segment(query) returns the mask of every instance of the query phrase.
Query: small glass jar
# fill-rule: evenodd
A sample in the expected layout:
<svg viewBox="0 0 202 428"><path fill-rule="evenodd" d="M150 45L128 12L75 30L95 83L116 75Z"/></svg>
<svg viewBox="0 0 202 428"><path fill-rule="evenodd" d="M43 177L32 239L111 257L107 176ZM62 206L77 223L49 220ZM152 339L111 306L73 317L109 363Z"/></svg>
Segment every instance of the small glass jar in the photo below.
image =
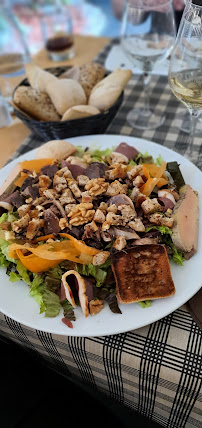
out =
<svg viewBox="0 0 202 428"><path fill-rule="evenodd" d="M48 53L49 58L54 61L62 61L67 60L73 58L75 54L74 49L74 42L72 30L72 20L69 11L68 7L64 6L54 6L44 6L41 15L41 19L42 31L44 39L46 49Z"/></svg>

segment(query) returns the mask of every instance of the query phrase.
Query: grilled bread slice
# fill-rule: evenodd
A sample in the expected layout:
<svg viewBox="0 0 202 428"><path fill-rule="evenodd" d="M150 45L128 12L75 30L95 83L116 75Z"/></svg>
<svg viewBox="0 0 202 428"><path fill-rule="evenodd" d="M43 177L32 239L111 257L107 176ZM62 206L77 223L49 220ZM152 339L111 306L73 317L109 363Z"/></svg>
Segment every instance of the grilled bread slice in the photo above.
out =
<svg viewBox="0 0 202 428"><path fill-rule="evenodd" d="M171 274L169 261L165 246L157 244L155 245L138 245L130 249L112 253L112 268L116 282L117 298L120 303L129 303L153 299L157 299L172 296L175 292L175 288Z"/></svg>

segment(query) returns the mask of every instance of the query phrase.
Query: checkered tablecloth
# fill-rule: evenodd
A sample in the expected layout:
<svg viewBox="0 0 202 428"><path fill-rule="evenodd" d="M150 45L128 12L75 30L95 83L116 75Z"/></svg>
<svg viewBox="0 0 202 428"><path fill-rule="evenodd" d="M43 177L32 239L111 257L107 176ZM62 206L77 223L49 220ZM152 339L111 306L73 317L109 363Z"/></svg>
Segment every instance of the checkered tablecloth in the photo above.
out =
<svg viewBox="0 0 202 428"><path fill-rule="evenodd" d="M202 427L202 372L201 368L202 357L201 352L202 338L201 331L191 316L186 305L157 322L143 328L125 333L110 336L90 338L66 337L42 332L25 326L0 313L0 334L13 340L46 360L47 364L66 376L79 379L96 390L100 390L117 401L137 411L167 428L181 428ZM142 83L140 77L134 76L129 83L125 91L125 100L120 110L108 129L107 133L127 135L131 135L151 140L186 155L189 143L189 136L179 130L177 120L178 114L182 109L181 105L172 94L165 77L153 76L151 83L151 106L162 111L166 114L166 120L161 127L153 131L139 131L131 129L126 120L127 111L136 104L142 106ZM36 136L29 136L12 158L14 158L42 144ZM197 135L194 142L194 162L200 169L202 165L202 156L201 135ZM112 43L99 54L98 61L104 63Z"/></svg>

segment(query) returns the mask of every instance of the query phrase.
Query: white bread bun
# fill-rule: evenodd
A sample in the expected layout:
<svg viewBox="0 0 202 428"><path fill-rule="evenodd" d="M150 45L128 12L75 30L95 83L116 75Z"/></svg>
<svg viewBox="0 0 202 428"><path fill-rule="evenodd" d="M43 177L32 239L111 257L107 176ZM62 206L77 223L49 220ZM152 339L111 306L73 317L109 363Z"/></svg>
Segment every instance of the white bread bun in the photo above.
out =
<svg viewBox="0 0 202 428"><path fill-rule="evenodd" d="M76 81L72 79L58 79L52 83L53 82L48 82L46 89L48 94L50 97L54 106L57 111L61 116L71 107L77 105L83 105L87 102L85 93L81 85Z"/></svg>
<svg viewBox="0 0 202 428"><path fill-rule="evenodd" d="M52 83L58 79L52 74L40 68L34 64L32 64L28 63L25 68L26 68L26 74L30 84L32 88L39 92L47 92L46 87L49 82Z"/></svg>
<svg viewBox="0 0 202 428"><path fill-rule="evenodd" d="M79 106L74 106L67 110L64 114L61 120L63 121L68 120L72 120L89 117L89 116L93 116L99 114L100 112L96 107L88 105L77 105Z"/></svg>
<svg viewBox="0 0 202 428"><path fill-rule="evenodd" d="M64 140L52 140L48 142L39 147L39 149L37 150L35 158L38 159L47 158L51 158L59 160L65 159L77 151L76 147Z"/></svg>
<svg viewBox="0 0 202 428"><path fill-rule="evenodd" d="M132 73L131 70L125 70L117 69L102 80L93 88L89 98L88 104L98 108L101 111L107 110L109 108L116 102L127 83L131 77Z"/></svg>

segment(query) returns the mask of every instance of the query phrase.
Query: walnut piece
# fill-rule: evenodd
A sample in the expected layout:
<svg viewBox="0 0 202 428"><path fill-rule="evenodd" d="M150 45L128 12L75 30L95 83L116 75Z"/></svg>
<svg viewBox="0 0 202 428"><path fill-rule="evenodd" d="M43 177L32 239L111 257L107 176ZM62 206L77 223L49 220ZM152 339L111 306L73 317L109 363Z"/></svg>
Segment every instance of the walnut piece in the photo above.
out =
<svg viewBox="0 0 202 428"><path fill-rule="evenodd" d="M40 175L39 178L39 188L47 188L51 185L52 181L47 175Z"/></svg>
<svg viewBox="0 0 202 428"><path fill-rule="evenodd" d="M78 226L89 222L93 219L95 212L95 210L91 208L93 208L93 204L91 203L82 203L75 205L71 210L68 215L69 218L70 216L70 222L69 220L70 225L74 226Z"/></svg>
<svg viewBox="0 0 202 428"><path fill-rule="evenodd" d="M59 226L61 230L66 229L64 228L68 227L68 223L66 219L67 218L60 218L59 222Z"/></svg>
<svg viewBox="0 0 202 428"><path fill-rule="evenodd" d="M95 315L99 313L104 307L103 301L98 299L96 300L91 300L89 303L89 307L90 313L91 315Z"/></svg>
<svg viewBox="0 0 202 428"><path fill-rule="evenodd" d="M109 258L110 254L110 252L108 251L101 251L94 256L93 257L93 265L101 265Z"/></svg>
<svg viewBox="0 0 202 428"><path fill-rule="evenodd" d="M105 193L109 185L109 183L105 182L105 178L96 178L90 180L85 187L85 190L88 190L90 195L95 196L101 195L101 194Z"/></svg>

